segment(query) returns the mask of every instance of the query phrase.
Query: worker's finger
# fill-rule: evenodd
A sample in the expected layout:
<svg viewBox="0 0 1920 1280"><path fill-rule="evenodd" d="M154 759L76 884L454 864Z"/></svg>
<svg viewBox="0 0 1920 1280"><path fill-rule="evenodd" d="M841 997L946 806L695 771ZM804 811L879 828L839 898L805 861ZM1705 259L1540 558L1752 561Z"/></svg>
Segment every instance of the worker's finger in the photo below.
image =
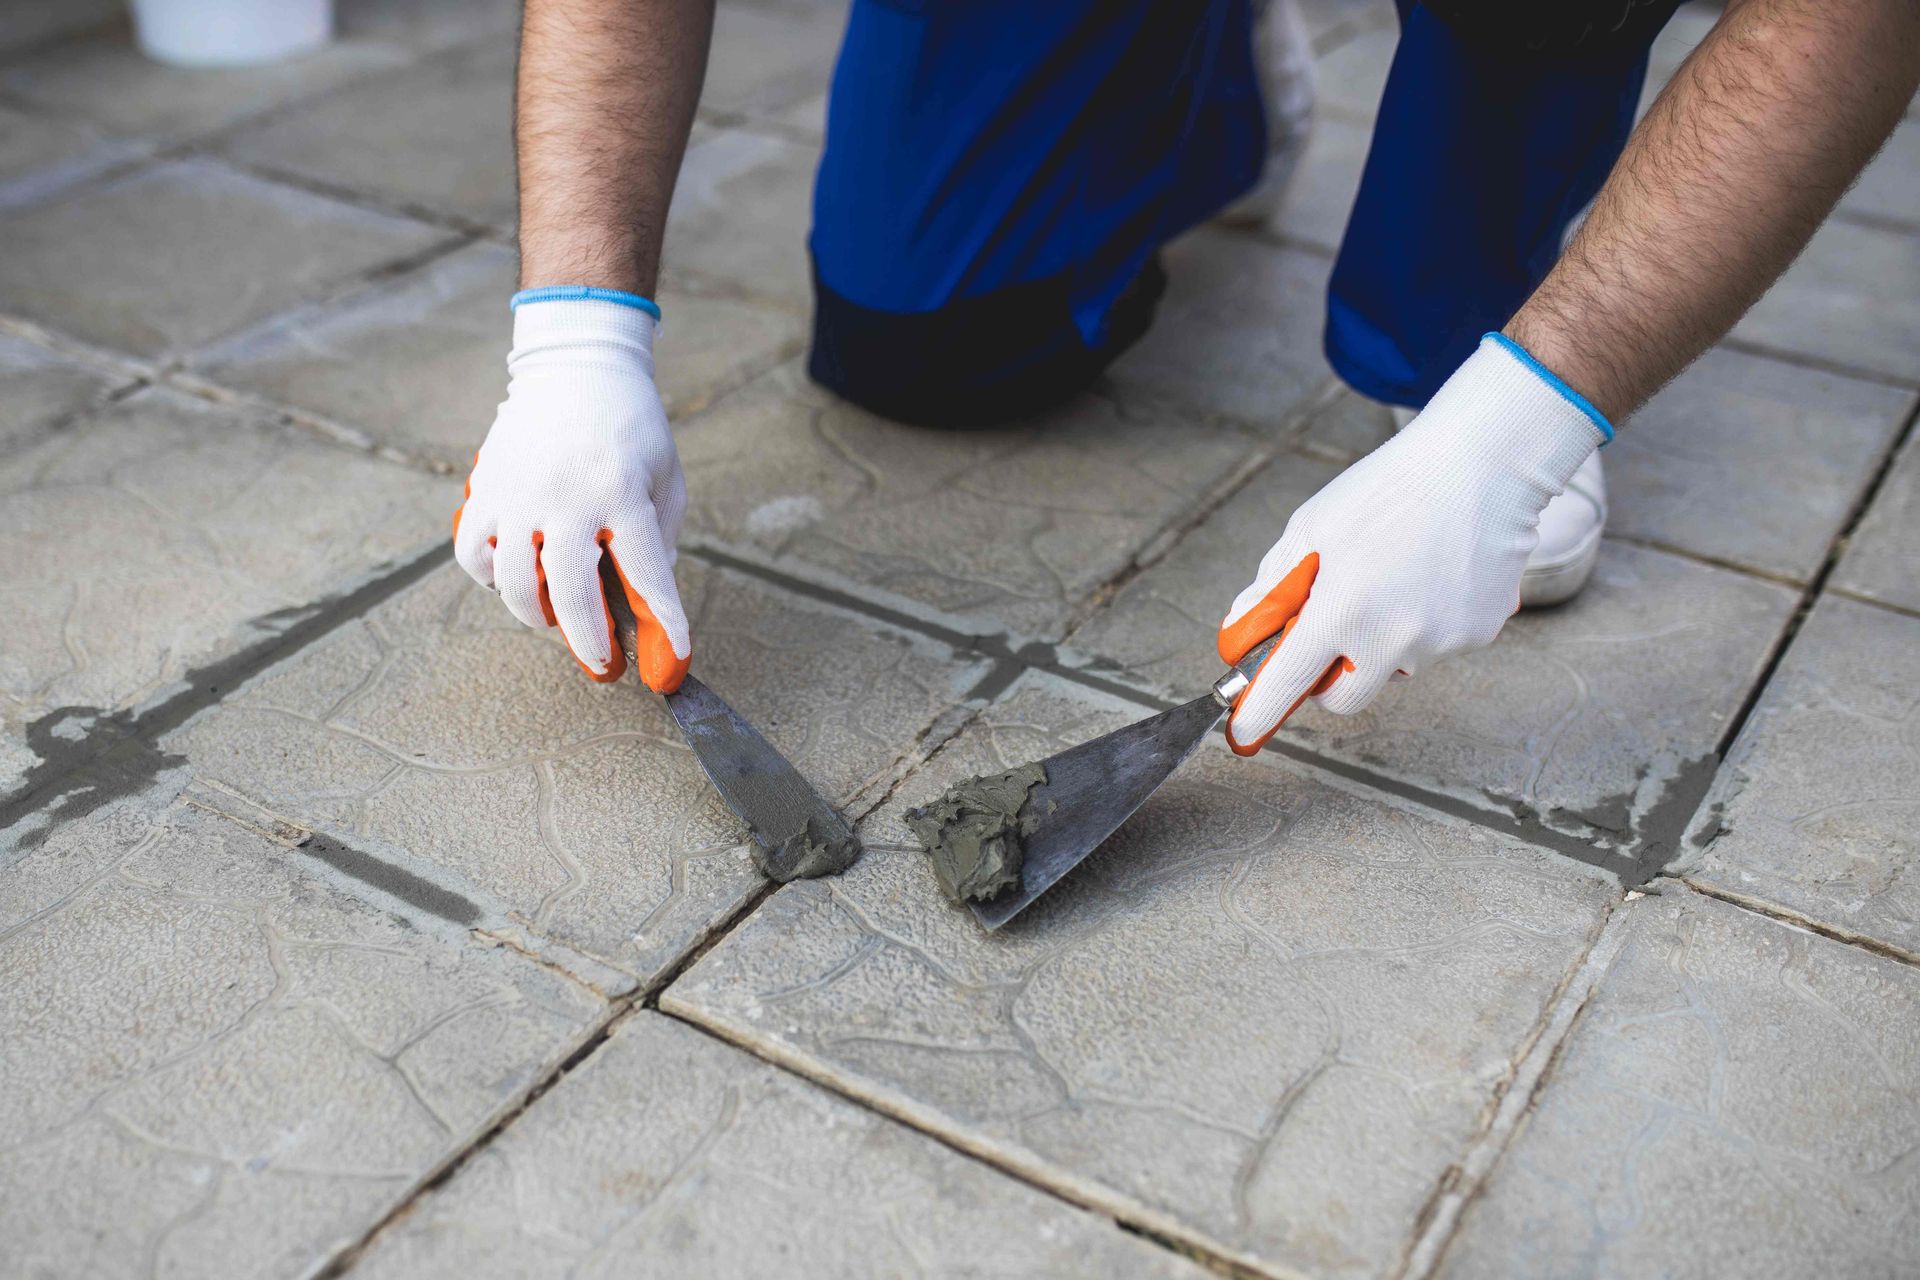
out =
<svg viewBox="0 0 1920 1280"><path fill-rule="evenodd" d="M1309 614L1290 622L1282 629L1282 639L1264 661L1249 688L1238 699L1226 729L1229 744L1238 755L1254 755L1300 703L1326 679L1340 674L1337 664L1342 662L1335 639L1316 626Z"/></svg>
<svg viewBox="0 0 1920 1280"><path fill-rule="evenodd" d="M1287 536L1264 560L1256 582L1241 592L1223 622L1217 638L1218 651L1224 662L1235 664L1260 643L1274 635L1299 614L1309 596L1319 565L1318 553L1294 547Z"/></svg>
<svg viewBox="0 0 1920 1280"><path fill-rule="evenodd" d="M497 537L493 557L493 580L502 600L515 617L529 627L542 628L551 625L543 610L538 575L536 531L529 529L505 529Z"/></svg>
<svg viewBox="0 0 1920 1280"><path fill-rule="evenodd" d="M612 617L604 598L598 568L601 551L596 529L575 527L548 531L540 543L539 568L545 614L558 626L577 663L597 682L616 681L625 670L625 659L614 638Z"/></svg>
<svg viewBox="0 0 1920 1280"><path fill-rule="evenodd" d="M1337 715L1354 715L1364 710L1371 704L1394 675L1394 668L1387 666L1375 666L1369 669L1356 669L1349 663L1331 682L1312 695L1311 699L1316 706Z"/></svg>
<svg viewBox="0 0 1920 1280"><path fill-rule="evenodd" d="M653 504L661 540L671 564L687 507L688 499L684 474L676 455L656 475L650 496Z"/></svg>
<svg viewBox="0 0 1920 1280"><path fill-rule="evenodd" d="M647 517L607 531L607 547L637 622L636 653L641 679L656 692L669 693L678 688L686 673L691 653L688 621L677 590L670 559L653 520Z"/></svg>
<svg viewBox="0 0 1920 1280"><path fill-rule="evenodd" d="M484 510L476 509L471 500L471 487L469 483L468 498L454 516L454 550L456 561L481 587L494 587L494 523Z"/></svg>

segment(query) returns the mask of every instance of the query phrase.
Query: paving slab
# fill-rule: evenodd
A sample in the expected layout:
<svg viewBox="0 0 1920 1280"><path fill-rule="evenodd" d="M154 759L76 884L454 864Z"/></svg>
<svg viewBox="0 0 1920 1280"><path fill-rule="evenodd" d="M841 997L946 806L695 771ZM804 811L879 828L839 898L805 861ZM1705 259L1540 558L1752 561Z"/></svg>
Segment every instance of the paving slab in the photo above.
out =
<svg viewBox="0 0 1920 1280"><path fill-rule="evenodd" d="M1331 265L1320 255L1276 246L1243 233L1204 228L1175 242L1162 253L1170 282L1148 334L1111 366L1105 377L1125 394L1140 392L1220 414L1268 432L1294 421L1302 407L1334 377L1321 351L1326 279Z"/></svg>
<svg viewBox="0 0 1920 1280"><path fill-rule="evenodd" d="M1202 1280L1208 1271L753 1057L673 1019L645 1012L632 1019L443 1188L425 1197L347 1273L359 1280L508 1274L527 1277L583 1275L853 1277L873 1276L1174 1277Z"/></svg>
<svg viewBox="0 0 1920 1280"><path fill-rule="evenodd" d="M1660 552L1609 541L1586 591L1568 606L1518 615L1491 648L1436 664L1412 680L1391 683L1368 712L1344 718L1304 705L1282 733L1283 741L1488 806L1519 809L1575 834L1626 843L1665 831L1686 816L1671 807L1697 785L1798 600L1791 589ZM1220 619L1298 505L1338 471L1333 464L1289 454L1277 460L1069 639L1073 650L1107 660L1176 696L1193 697L1222 672L1213 644Z"/></svg>
<svg viewBox="0 0 1920 1280"><path fill-rule="evenodd" d="M662 279L669 286L690 283L694 292L716 283L742 295L765 299L806 314L812 306L811 266L805 241L812 222L812 194L817 148L790 140L736 129L715 129L691 140L676 186L663 252Z"/></svg>
<svg viewBox="0 0 1920 1280"><path fill-rule="evenodd" d="M961 778L1034 759L1137 717L1141 711L1047 677L1025 676L864 824L869 856L839 881L786 886L664 992L662 1006L1087 1203L1270 1272L1329 1277L1391 1272L1438 1182L1479 1126L1518 1052L1617 893L1610 881L1570 861L1262 761L1248 764L1211 742L1094 857L1014 923L992 936L942 897L900 814Z"/></svg>
<svg viewBox="0 0 1920 1280"><path fill-rule="evenodd" d="M62 42L0 68L0 88L44 111L86 121L114 135L173 142L204 135L252 116L306 99L382 68L400 65L408 55L396 45L346 36L307 56L267 66L210 71L175 68L149 59L136 47L130 23L115 23L77 39Z"/></svg>
<svg viewBox="0 0 1920 1280"><path fill-rule="evenodd" d="M124 9L116 0L13 0L0 13L0 53L9 53L108 23L122 16Z"/></svg>
<svg viewBox="0 0 1920 1280"><path fill-rule="evenodd" d="M106 181L74 187L45 202L0 214L0 236L10 248L0 260L0 308L91 342L150 358L171 357L290 306L337 290L358 277L427 249L445 235L429 227L258 179L207 161L165 163Z"/></svg>
<svg viewBox="0 0 1920 1280"><path fill-rule="evenodd" d="M0 333L0 379L4 379L7 394L0 401L0 468L5 468L4 452L19 448L51 426L72 415L102 403L109 391L132 384L132 375L117 375L99 366L83 364L16 337Z"/></svg>
<svg viewBox="0 0 1920 1280"><path fill-rule="evenodd" d="M1914 432L1855 531L1831 581L1832 586L1920 614L1920 432Z"/></svg>
<svg viewBox="0 0 1920 1280"><path fill-rule="evenodd" d="M1920 1135L1920 970L1683 890L1671 889L1628 906L1625 945L1570 1038L1529 1119L1469 1211L1440 1268L1441 1276L1724 1276L1765 1274L1852 1277L1908 1275L1920 1268L1920 1166L1911 1157Z"/></svg>
<svg viewBox="0 0 1920 1280"><path fill-rule="evenodd" d="M509 35L467 46L360 81L351 89L230 136L221 149L235 159L373 197L386 204L458 217L509 232L515 228L517 202L513 147L513 76L517 40Z"/></svg>
<svg viewBox="0 0 1920 1280"><path fill-rule="evenodd" d="M789 10L732 3L718 5L701 103L704 108L726 112L775 115L827 90L845 22L845 6L810 6Z"/></svg>
<svg viewBox="0 0 1920 1280"><path fill-rule="evenodd" d="M1307 145L1276 216L1270 220L1270 229L1290 239L1333 255L1340 247L1371 143L1372 128L1345 116L1327 114L1314 119ZM1306 306L1299 295L1289 299L1290 308L1324 318L1324 289L1318 306Z"/></svg>
<svg viewBox="0 0 1920 1280"><path fill-rule="evenodd" d="M92 129L64 120L54 120L0 106L0 209L32 203L111 166L132 161L146 151L138 144L103 137Z"/></svg>
<svg viewBox="0 0 1920 1280"><path fill-rule="evenodd" d="M1909 117L1897 125L1882 150L1840 202L1839 208L1846 213L1920 227L1920 121Z"/></svg>
<svg viewBox="0 0 1920 1280"><path fill-rule="evenodd" d="M506 302L517 287L517 256L508 248L480 242L351 297L287 313L191 359L193 368L213 381L314 413L363 439L464 473L506 393L505 358L511 344L512 319ZM719 395L796 351L804 340L805 323L795 314L749 303L663 290L659 299L667 318L656 341L657 382L669 414L675 418L699 411Z"/></svg>
<svg viewBox="0 0 1920 1280"><path fill-rule="evenodd" d="M1843 367L1883 375L1911 385L1920 381L1916 368L1920 354L1920 252L1911 233L1831 219L1815 235L1804 253L1736 327L1732 336L1776 350L1832 361Z"/></svg>
<svg viewBox="0 0 1920 1280"><path fill-rule="evenodd" d="M472 42L492 34L514 32L519 24L521 6L518 0L335 0L337 30L351 38L397 45L414 50L430 50Z"/></svg>
<svg viewBox="0 0 1920 1280"><path fill-rule="evenodd" d="M1711 351L1642 409L1604 452L1610 502L1608 533L1638 538L1796 582L1805 582L1817 572L1916 400L1912 392L1724 349Z"/></svg>
<svg viewBox="0 0 1920 1280"><path fill-rule="evenodd" d="M15 731L60 707L119 710L154 696L184 675L275 632L280 618L357 585L381 567L413 557L440 536L458 498L458 486L322 442L271 420L165 390L147 389L0 456L0 555L10 567L0 586L8 642L0 651L0 722Z"/></svg>
<svg viewBox="0 0 1920 1280"><path fill-rule="evenodd" d="M586 680L553 632L529 631L451 564L283 664L164 742L206 777L305 827L323 829L357 849L404 864L539 937L575 949L643 984L669 968L764 882L746 857L744 828L721 805L662 703L633 679L602 686ZM763 732L824 794L843 804L871 780L885 776L984 671L940 646L860 621L683 557L677 573L695 636L694 670Z"/></svg>
<svg viewBox="0 0 1920 1280"><path fill-rule="evenodd" d="M1370 122L1376 113L1399 39L1399 24L1395 21L1372 26L1343 41L1316 61L1316 108L1319 112L1345 116L1354 122Z"/></svg>
<svg viewBox="0 0 1920 1280"><path fill-rule="evenodd" d="M1177 414L1082 396L1050 415L1005 429L955 431L909 427L879 419L833 398L788 365L734 393L676 431L691 493L686 535L846 581L854 589L933 609L985 633L1011 631L1025 637L1058 638L1078 605L1127 566L1133 554L1176 520L1255 446L1245 434L1183 420Z"/></svg>
<svg viewBox="0 0 1920 1280"><path fill-rule="evenodd" d="M519 955L358 901L301 854L195 806L130 803L56 830L46 843L12 860L0 882L0 1068L9 1084L0 1100L0 1224L10 1275L203 1275L300 1276L355 1239L526 1095L603 1017L603 1002L579 985Z"/></svg>
<svg viewBox="0 0 1920 1280"><path fill-rule="evenodd" d="M1920 620L1829 595L1819 602L1791 646L1728 755L1693 839L1709 841L1692 859L1693 875L1727 891L1779 904L1816 921L1920 955L1920 787L1915 781L1920 745Z"/></svg>

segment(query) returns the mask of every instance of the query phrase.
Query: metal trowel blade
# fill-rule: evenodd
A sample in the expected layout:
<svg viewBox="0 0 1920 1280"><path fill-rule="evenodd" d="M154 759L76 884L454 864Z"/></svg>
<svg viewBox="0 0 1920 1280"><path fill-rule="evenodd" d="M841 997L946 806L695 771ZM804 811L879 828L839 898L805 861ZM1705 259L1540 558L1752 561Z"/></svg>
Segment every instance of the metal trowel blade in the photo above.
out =
<svg viewBox="0 0 1920 1280"><path fill-rule="evenodd" d="M793 857L789 841L807 835L817 844L847 844L847 864L858 855L859 845L848 823L757 730L700 680L688 674L676 691L663 696L686 740L730 811L747 825L762 854L755 861L774 879L784 881L797 874L820 874L784 863ZM610 557L603 555L600 566L603 588L619 643L630 664L638 668L637 623Z"/></svg>
<svg viewBox="0 0 1920 1280"><path fill-rule="evenodd" d="M1194 751L1223 716L1278 641L1278 636L1257 646L1205 696L1044 759L1047 781L1034 787L1021 814L1033 821L1025 838L1020 886L987 901L969 903L980 923L991 931L1010 921L1104 843Z"/></svg>

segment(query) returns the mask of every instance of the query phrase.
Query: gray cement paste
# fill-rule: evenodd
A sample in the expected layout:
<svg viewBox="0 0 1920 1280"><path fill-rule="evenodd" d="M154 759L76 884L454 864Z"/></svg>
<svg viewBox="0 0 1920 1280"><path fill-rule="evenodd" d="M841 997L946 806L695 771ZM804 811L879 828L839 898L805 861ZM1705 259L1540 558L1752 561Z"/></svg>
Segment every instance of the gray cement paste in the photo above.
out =
<svg viewBox="0 0 1920 1280"><path fill-rule="evenodd" d="M857 838L825 829L817 818L810 818L807 827L768 851L755 842L750 851L757 866L774 881L784 883L797 878L811 878L842 873L860 857L862 848Z"/></svg>
<svg viewBox="0 0 1920 1280"><path fill-rule="evenodd" d="M1024 853L1023 838L1033 830L1033 817L1026 812L1032 789L1048 780L1043 764L1031 763L1001 774L969 779L954 786L932 804L906 812L906 822L929 854L937 881L947 896L955 902L985 901L1019 885Z"/></svg>

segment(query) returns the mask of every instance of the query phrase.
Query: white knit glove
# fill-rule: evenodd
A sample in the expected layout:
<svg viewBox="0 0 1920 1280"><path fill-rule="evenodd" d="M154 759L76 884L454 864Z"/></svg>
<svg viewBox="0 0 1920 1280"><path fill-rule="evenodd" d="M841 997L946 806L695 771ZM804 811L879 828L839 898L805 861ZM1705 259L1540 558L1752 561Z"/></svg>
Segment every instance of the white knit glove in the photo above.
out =
<svg viewBox="0 0 1920 1280"><path fill-rule="evenodd" d="M1237 597L1219 632L1219 655L1234 664L1270 635L1284 635L1239 700L1228 726L1228 741L1239 754L1252 755L1306 697L1336 714L1355 714L1369 705L1396 671L1411 676L1434 658L1487 646L1518 607L1519 586L1542 511L1589 455L1613 435L1603 416L1510 339L1490 333L1409 426L1337 477L1293 514L1280 540L1263 558L1256 580Z"/></svg>
<svg viewBox="0 0 1920 1280"><path fill-rule="evenodd" d="M531 628L557 625L579 663L595 681L615 681L626 670L597 570L603 547L613 558L638 621L640 676L655 691L672 692L684 676L690 655L689 627L671 571L686 500L684 476L653 379L652 343L657 321L644 298L587 289L546 289L517 294L508 394L476 459L454 527L456 559L477 582L496 589L511 612Z"/></svg>

